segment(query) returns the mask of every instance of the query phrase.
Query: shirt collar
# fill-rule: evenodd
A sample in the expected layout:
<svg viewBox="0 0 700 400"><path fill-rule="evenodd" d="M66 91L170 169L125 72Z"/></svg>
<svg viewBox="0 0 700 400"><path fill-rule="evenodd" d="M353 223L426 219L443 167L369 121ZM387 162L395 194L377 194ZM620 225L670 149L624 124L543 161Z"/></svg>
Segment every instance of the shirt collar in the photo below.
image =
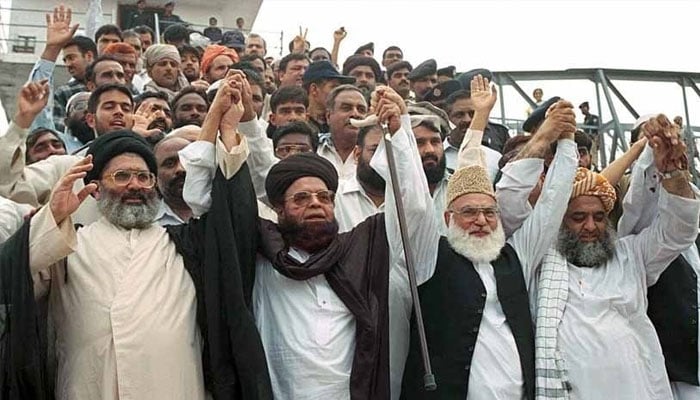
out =
<svg viewBox="0 0 700 400"><path fill-rule="evenodd" d="M159 209L155 219L155 221L159 221L162 219L167 217L175 220L182 224L186 223L171 209L167 203L161 199Z"/></svg>

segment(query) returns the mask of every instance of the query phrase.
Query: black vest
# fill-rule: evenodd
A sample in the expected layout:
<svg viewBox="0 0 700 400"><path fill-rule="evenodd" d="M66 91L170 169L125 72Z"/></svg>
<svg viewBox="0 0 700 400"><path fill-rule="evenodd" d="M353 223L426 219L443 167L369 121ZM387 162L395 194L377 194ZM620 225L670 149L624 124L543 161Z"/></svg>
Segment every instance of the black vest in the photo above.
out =
<svg viewBox="0 0 700 400"><path fill-rule="evenodd" d="M465 400L467 395L471 362L485 303L486 293L483 283L471 262L452 250L445 237L441 237L435 274L430 279L418 288L421 302L431 363L437 384L437 391L427 392L423 389L423 368L414 316L411 329L410 348L402 384L402 399L426 399ZM520 262L513 248L507 243L497 260L493 262L498 298L515 340L525 385L524 391L528 399L534 399L535 363L534 328L529 307L529 300Z"/></svg>
<svg viewBox="0 0 700 400"><path fill-rule="evenodd" d="M699 386L698 377L698 324L697 277L692 267L685 258L681 255L670 264L660 277L656 284L648 288L648 315L655 327L660 341L670 382L684 382L692 385ZM696 246L700 247L700 235L696 240Z"/></svg>

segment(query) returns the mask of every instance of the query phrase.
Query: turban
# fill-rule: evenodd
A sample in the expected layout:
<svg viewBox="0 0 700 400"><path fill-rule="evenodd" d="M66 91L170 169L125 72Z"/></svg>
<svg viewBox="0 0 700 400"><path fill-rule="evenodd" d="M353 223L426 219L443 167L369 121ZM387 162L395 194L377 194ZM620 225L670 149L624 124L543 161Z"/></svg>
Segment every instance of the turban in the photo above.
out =
<svg viewBox="0 0 700 400"><path fill-rule="evenodd" d="M86 155L92 155L93 168L87 174L83 179L86 185L94 180L99 180L106 165L115 157L125 153L134 153L142 157L151 172L157 175L157 165L155 157L149 144L140 136L129 130L122 130L105 134L100 136L91 143Z"/></svg>
<svg viewBox="0 0 700 400"><path fill-rule="evenodd" d="M613 209L616 199L616 193L613 187L604 176L584 168L578 167L571 196L571 199L581 196L597 196L602 202L606 213L608 213Z"/></svg>
<svg viewBox="0 0 700 400"><path fill-rule="evenodd" d="M155 64L165 59L175 60L179 65L181 59L180 55L176 47L172 45L164 44L153 44L145 51L144 55L146 62L147 67L153 66Z"/></svg>
<svg viewBox="0 0 700 400"><path fill-rule="evenodd" d="M235 50L221 45L209 45L202 56L201 66L200 69L203 73L207 73L214 59L219 56L223 55L227 56L236 64L239 60L239 56Z"/></svg>
<svg viewBox="0 0 700 400"><path fill-rule="evenodd" d="M304 153L294 155L282 160L272 167L269 172L265 182L265 188L267 196L271 204L275 206L284 204L284 196L287 189L298 179L304 177L316 177L322 180L326 185L329 190L337 191L338 183L338 174L334 166L327 160L313 153Z"/></svg>
<svg viewBox="0 0 700 400"><path fill-rule="evenodd" d="M380 66L374 58L361 55L353 55L346 59L343 65L342 75L348 75L355 68L359 66L367 66L371 68L375 76L375 80L378 82L382 80L383 75Z"/></svg>

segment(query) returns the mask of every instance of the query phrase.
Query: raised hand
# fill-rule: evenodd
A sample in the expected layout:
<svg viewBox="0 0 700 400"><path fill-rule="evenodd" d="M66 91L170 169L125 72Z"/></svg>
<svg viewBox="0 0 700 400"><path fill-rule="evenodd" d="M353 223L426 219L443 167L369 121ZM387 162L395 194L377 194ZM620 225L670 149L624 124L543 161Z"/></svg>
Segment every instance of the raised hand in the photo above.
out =
<svg viewBox="0 0 700 400"><path fill-rule="evenodd" d="M651 119L643 125L643 130L653 150L655 162L658 170L663 173L670 172L676 170L687 170L688 166L687 149L685 144L680 135L680 130L677 125L673 124L665 115L659 114L658 116Z"/></svg>
<svg viewBox="0 0 700 400"><path fill-rule="evenodd" d="M54 8L53 14L47 13L46 18L47 27L46 30L46 46L56 46L60 48L72 38L78 28L79 24L71 26L72 12L71 8L62 4L58 7Z"/></svg>
<svg viewBox="0 0 700 400"><path fill-rule="evenodd" d="M133 124L132 130L136 133L145 138L162 133L159 128L155 128L149 129L148 127L157 119L166 117L163 111L151 103L142 103L140 107L136 111L133 116L134 126Z"/></svg>
<svg viewBox="0 0 700 400"><path fill-rule="evenodd" d="M49 205L51 212L57 225L63 221L76 211L82 202L92 193L97 189L97 184L93 182L88 184L76 193L73 190L74 183L79 179L84 178L89 170L93 169L92 156L89 155L72 166L67 172L59 181L53 190L50 198Z"/></svg>
<svg viewBox="0 0 700 400"><path fill-rule="evenodd" d="M218 90L215 98L209 111L221 115L220 126L220 131L235 132L239 122L245 110L242 96L244 77L238 74L233 74L225 78Z"/></svg>
<svg viewBox="0 0 700 400"><path fill-rule="evenodd" d="M407 113L407 107L402 97L389 87L379 85L371 95L370 100L370 112L376 115L380 123L387 123L389 130L392 135L396 133L401 126L400 116Z"/></svg>
<svg viewBox="0 0 700 400"><path fill-rule="evenodd" d="M299 30L299 35L295 36L293 40L293 48L292 53L304 53L306 50L306 39L308 32L308 27L302 32L302 28L300 25Z"/></svg>
<svg viewBox="0 0 700 400"><path fill-rule="evenodd" d="M543 138L550 143L562 138L566 138L573 139L576 128L576 116L572 104L565 100L560 100L547 110L545 120L537 130L535 135Z"/></svg>
<svg viewBox="0 0 700 400"><path fill-rule="evenodd" d="M36 117L47 104L50 91L47 79L26 83L19 91L17 102L17 110L13 121L21 128L28 129Z"/></svg>
<svg viewBox="0 0 700 400"><path fill-rule="evenodd" d="M498 98L497 94L498 94L495 86L491 87L488 79L483 77L479 74L472 79L470 83L471 99L475 112L481 112L490 113L494 106Z"/></svg>
<svg viewBox="0 0 700 400"><path fill-rule="evenodd" d="M339 29L335 30L333 36L334 42L338 43L345 39L347 36L347 32L344 27L340 27Z"/></svg>
<svg viewBox="0 0 700 400"><path fill-rule="evenodd" d="M240 119L241 122L246 122L257 118L254 105L252 91L249 83L243 71L234 69L228 72L226 78L231 80L236 75L235 81L240 82L242 104L244 108L244 112ZM230 124L229 118L225 116L221 123Z"/></svg>

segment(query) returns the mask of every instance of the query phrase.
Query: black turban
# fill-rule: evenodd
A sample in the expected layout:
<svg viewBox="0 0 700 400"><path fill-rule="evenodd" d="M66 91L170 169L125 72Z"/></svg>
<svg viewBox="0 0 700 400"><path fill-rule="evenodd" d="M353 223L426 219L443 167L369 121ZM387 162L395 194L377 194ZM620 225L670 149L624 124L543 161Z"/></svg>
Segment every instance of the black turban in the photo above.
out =
<svg viewBox="0 0 700 400"><path fill-rule="evenodd" d="M157 175L157 163L151 147L147 141L132 131L128 130L122 130L98 136L90 145L86 155L92 155L93 168L87 174L83 179L86 185L94 180L99 180L103 170L110 160L119 155L126 153L134 153L142 157L151 172Z"/></svg>
<svg viewBox="0 0 700 400"><path fill-rule="evenodd" d="M346 59L343 65L342 75L348 75L355 68L359 66L366 66L370 67L373 71L375 75L375 79L377 82L381 82L383 75L380 66L374 58L361 55L353 55Z"/></svg>
<svg viewBox="0 0 700 400"><path fill-rule="evenodd" d="M338 174L334 166L327 160L313 153L296 154L280 161L270 169L265 182L265 188L268 199L272 205L277 206L284 204L284 196L287 189L298 179L304 177L316 177L321 179L326 185L329 190L337 191L338 183Z"/></svg>

